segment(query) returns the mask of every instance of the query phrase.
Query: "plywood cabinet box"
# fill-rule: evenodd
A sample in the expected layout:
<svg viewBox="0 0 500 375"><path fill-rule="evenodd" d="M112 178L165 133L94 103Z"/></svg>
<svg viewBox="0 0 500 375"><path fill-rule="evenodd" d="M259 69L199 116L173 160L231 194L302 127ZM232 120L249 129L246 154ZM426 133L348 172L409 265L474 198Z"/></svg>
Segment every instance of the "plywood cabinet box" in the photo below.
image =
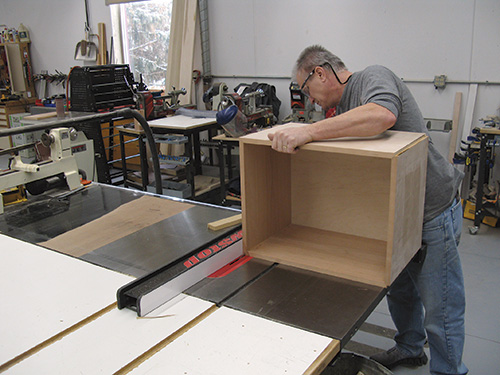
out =
<svg viewBox="0 0 500 375"><path fill-rule="evenodd" d="M381 287L388 287L420 248L425 188L428 139L424 133L388 131L379 136L369 138L339 139L308 143L295 154L284 154L273 150L266 134L277 130L273 128L240 138L243 244L245 253L251 256ZM298 123L285 126L304 126Z"/></svg>

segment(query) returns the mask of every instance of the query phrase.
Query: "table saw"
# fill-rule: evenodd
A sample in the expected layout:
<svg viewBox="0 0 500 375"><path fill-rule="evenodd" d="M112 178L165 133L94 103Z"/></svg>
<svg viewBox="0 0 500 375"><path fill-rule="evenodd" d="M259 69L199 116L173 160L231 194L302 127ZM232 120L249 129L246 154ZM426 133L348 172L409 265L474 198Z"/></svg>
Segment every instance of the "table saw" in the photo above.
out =
<svg viewBox="0 0 500 375"><path fill-rule="evenodd" d="M240 224L209 230L209 224L227 220L238 214L239 210L162 196L158 188L156 194L92 182L85 186L59 187L5 207L0 217L0 271L1 293L0 372L16 373L80 373L155 374L320 374L337 355L385 295L387 283L365 283L362 270L359 280L343 278L328 272L319 272L273 259L254 258L243 252L244 235ZM266 233L266 223L276 228L272 220L253 218L248 214L272 213L255 192L247 192L245 228L251 233L257 226ZM405 139L398 141L403 135L389 134L375 143L365 144L365 148L379 147L381 142L395 142L395 152L382 155L381 166L388 167L385 158L409 154ZM339 258L329 259L330 265L349 253L345 239L358 239L354 236L337 235L335 243ZM309 253L318 246L317 239L304 237L298 236L300 250ZM363 241L362 252L369 258L377 241ZM335 150L351 149L354 142L334 143ZM82 119L50 124L52 131ZM261 153L263 141L257 139L258 147L245 145L249 150ZM282 250L288 246L280 236L273 236L272 241L280 244ZM308 230L324 237L334 236L326 231ZM83 119L91 121L111 114L99 114ZM129 110L120 110L121 115L137 117ZM0 135L11 135L17 130L9 129ZM148 141L153 144L151 132L146 130ZM159 168L155 168L155 179L160 179ZM153 157L153 164L158 167L158 159ZM361 259L355 258L357 270ZM20 170L13 173L36 173Z"/></svg>
<svg viewBox="0 0 500 375"><path fill-rule="evenodd" d="M232 209L165 197L92 182L85 189L61 196L59 192L49 192L23 203L8 206L0 217L2 308L2 330L0 342L0 372L17 373L71 373L77 369L84 373L161 373L178 374L267 373L320 373L335 356L383 297L385 290L275 263L241 256L241 227L237 225L217 231L207 230L207 224L239 213ZM120 300L120 293L128 286L139 287L138 296L147 295L152 290L147 284L160 274L164 281L163 292L152 296L153 308L146 314L140 314L135 303ZM212 252L223 257L205 271L199 267ZM183 277L187 279L177 287L177 280ZM218 273L211 270L226 264Z"/></svg>

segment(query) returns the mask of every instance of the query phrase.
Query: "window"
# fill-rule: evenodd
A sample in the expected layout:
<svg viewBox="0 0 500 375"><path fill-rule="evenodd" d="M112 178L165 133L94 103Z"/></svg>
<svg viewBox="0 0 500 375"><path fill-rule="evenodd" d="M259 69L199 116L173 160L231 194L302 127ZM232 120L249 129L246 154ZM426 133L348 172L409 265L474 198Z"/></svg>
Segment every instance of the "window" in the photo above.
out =
<svg viewBox="0 0 500 375"><path fill-rule="evenodd" d="M141 74L144 83L151 89L163 90L165 85L168 56L172 10L172 0L151 0L134 2L111 6L116 7L113 12L113 35L120 38L123 57L117 56L116 62L122 62L129 65L136 81L139 82Z"/></svg>

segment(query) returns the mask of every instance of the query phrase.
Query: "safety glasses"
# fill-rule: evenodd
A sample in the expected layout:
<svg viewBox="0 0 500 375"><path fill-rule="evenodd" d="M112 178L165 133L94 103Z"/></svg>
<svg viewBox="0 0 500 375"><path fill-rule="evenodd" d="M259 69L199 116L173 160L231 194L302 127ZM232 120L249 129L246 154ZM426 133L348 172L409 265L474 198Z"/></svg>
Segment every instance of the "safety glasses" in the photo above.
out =
<svg viewBox="0 0 500 375"><path fill-rule="evenodd" d="M321 67L328 65L335 76L338 82L343 85L347 83L351 77L350 75L344 82L340 81L340 80L337 74L330 63L326 62L322 64L315 67L308 75L300 88L302 92L306 97L310 97L310 95L309 88L305 86L309 79L315 74L316 70L316 68Z"/></svg>

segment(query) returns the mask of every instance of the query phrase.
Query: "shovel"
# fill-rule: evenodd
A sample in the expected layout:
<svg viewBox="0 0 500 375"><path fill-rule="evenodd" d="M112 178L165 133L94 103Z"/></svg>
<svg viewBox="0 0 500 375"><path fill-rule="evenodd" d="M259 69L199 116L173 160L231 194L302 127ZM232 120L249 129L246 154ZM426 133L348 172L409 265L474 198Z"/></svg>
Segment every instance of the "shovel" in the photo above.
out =
<svg viewBox="0 0 500 375"><path fill-rule="evenodd" d="M77 43L75 50L74 58L75 60L92 61L96 61L99 51L97 45L90 40L91 37L96 35L91 33L89 22L88 8L87 4L87 0L85 0L86 23L85 24L85 37L81 41Z"/></svg>
<svg viewBox="0 0 500 375"><path fill-rule="evenodd" d="M91 42L89 38L90 36L89 32L86 32L86 37L76 44L74 59L76 60L91 61L96 61L98 54L98 49L97 45L93 42Z"/></svg>

